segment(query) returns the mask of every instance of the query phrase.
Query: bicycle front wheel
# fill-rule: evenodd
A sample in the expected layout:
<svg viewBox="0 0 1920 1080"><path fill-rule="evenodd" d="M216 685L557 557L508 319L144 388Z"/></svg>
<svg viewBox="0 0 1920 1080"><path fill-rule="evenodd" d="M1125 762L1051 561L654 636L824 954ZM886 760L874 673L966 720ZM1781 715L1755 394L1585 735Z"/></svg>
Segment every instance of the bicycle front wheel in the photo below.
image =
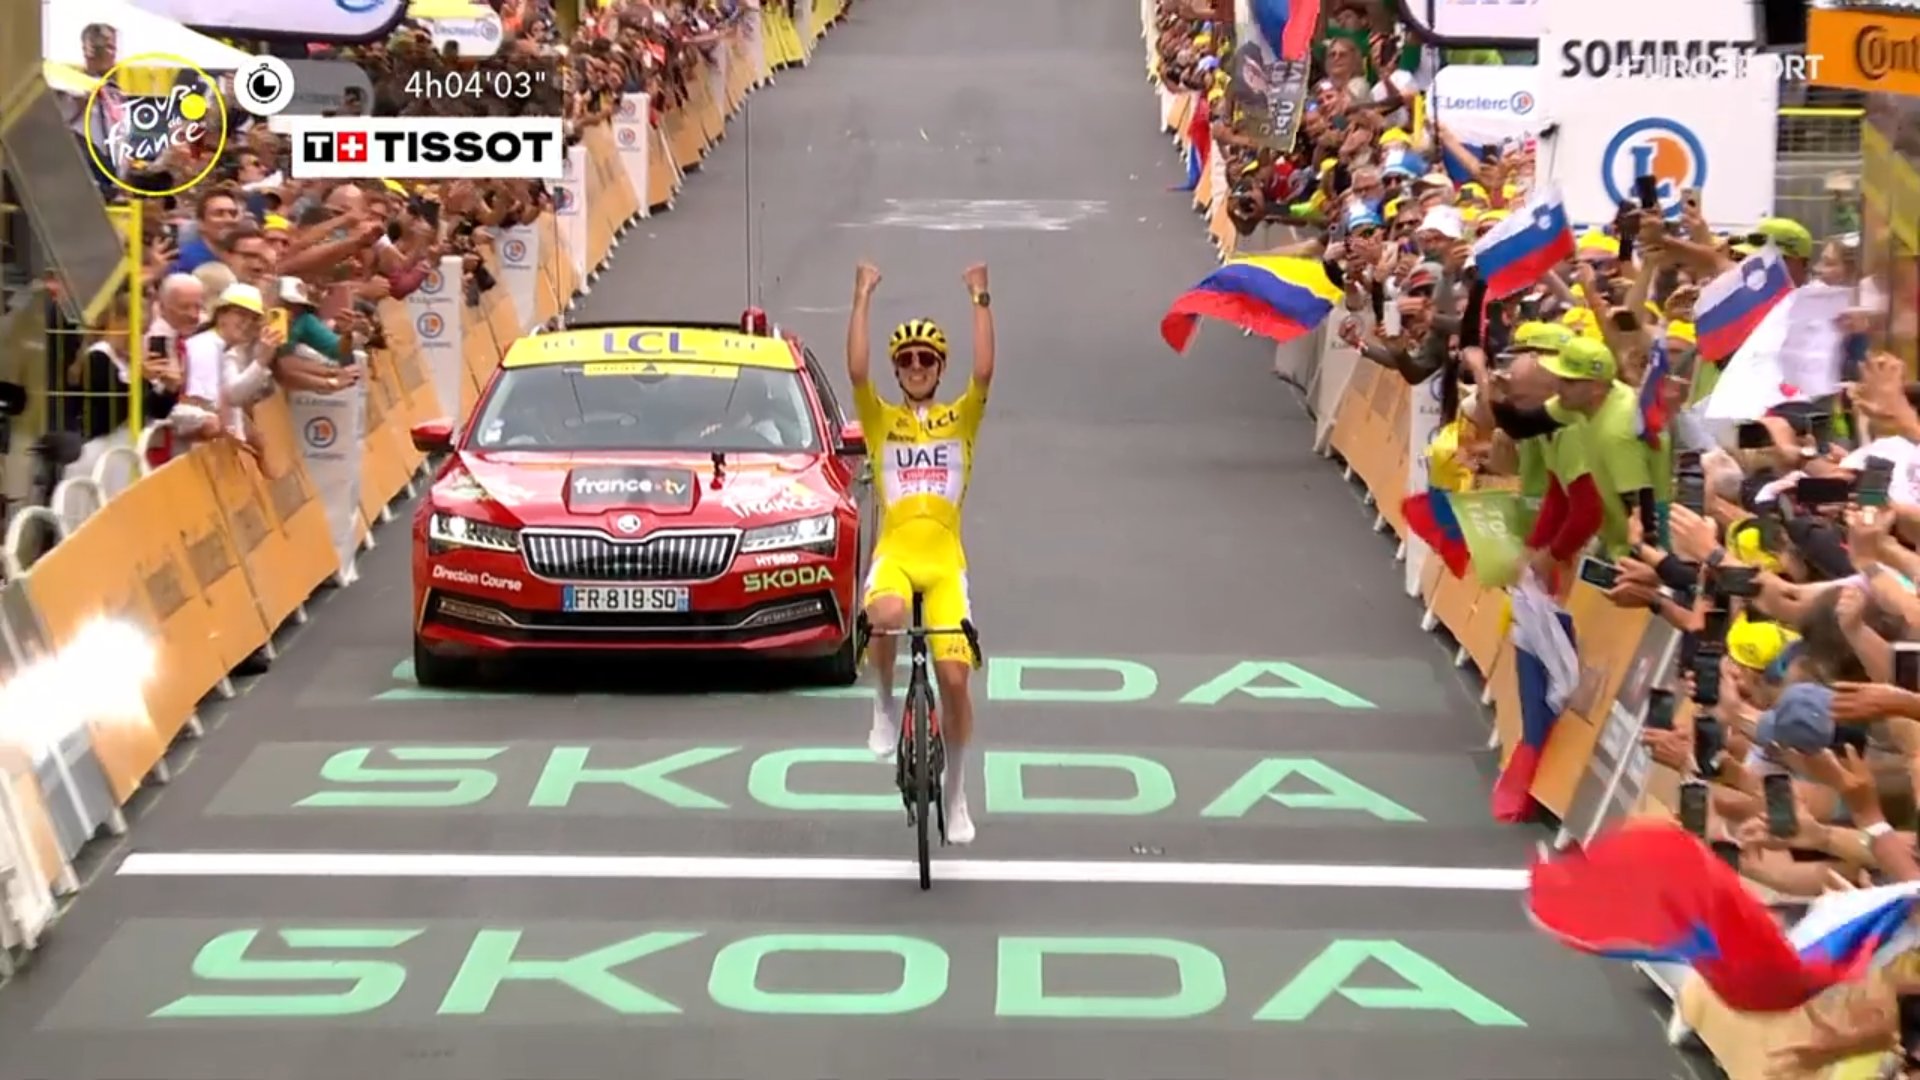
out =
<svg viewBox="0 0 1920 1080"><path fill-rule="evenodd" d="M930 708L917 694L911 705L911 741L912 767L910 771L917 838L919 881L921 890L929 890L931 885L932 773L932 754L930 724Z"/></svg>

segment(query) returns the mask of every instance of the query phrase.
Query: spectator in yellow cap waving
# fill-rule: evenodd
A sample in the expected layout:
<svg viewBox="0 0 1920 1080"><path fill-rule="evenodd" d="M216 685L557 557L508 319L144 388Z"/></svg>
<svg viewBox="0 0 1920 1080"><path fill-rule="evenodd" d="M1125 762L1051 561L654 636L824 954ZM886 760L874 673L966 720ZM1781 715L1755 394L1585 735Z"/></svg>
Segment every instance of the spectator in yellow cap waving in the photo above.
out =
<svg viewBox="0 0 1920 1080"><path fill-rule="evenodd" d="M1547 503L1556 487L1562 494L1562 512L1550 515L1546 504L1528 542L1536 560L1562 564L1571 559L1597 530L1609 556L1617 557L1629 551L1629 515L1639 513L1646 533L1657 534L1657 452L1641 437L1638 395L1634 388L1617 380L1618 367L1613 353L1602 343L1578 337L1555 353L1542 356L1541 367L1559 380L1559 392L1546 408L1564 426L1549 438L1548 463L1552 476Z"/></svg>

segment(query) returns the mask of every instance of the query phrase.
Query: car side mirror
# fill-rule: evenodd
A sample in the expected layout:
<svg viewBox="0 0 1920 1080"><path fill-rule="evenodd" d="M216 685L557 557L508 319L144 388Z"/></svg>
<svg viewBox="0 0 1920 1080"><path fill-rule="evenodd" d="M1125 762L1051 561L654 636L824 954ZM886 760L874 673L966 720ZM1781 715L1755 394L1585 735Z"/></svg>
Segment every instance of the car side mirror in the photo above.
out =
<svg viewBox="0 0 1920 1080"><path fill-rule="evenodd" d="M450 452L453 447L453 422L445 417L417 423L410 430L411 443L417 451L429 454Z"/></svg>
<svg viewBox="0 0 1920 1080"><path fill-rule="evenodd" d="M862 425L858 422L849 422L842 425L839 432L839 442L838 453L847 456L865 456L868 451Z"/></svg>

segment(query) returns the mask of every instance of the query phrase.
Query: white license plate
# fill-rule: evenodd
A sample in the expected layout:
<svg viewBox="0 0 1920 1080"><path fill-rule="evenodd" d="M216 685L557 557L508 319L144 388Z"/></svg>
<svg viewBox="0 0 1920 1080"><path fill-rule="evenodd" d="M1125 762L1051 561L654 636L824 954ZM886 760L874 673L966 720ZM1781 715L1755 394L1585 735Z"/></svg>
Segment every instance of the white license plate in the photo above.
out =
<svg viewBox="0 0 1920 1080"><path fill-rule="evenodd" d="M589 613L662 613L685 612L689 611L689 591L686 587L596 586L566 586L563 596L563 607L566 612Z"/></svg>

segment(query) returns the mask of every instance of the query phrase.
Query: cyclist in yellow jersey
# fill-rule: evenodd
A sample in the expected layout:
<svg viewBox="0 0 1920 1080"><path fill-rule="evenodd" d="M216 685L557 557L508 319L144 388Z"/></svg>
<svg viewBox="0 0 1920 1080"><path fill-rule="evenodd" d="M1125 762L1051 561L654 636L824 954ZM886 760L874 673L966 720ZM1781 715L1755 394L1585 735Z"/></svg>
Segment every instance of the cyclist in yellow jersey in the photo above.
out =
<svg viewBox="0 0 1920 1080"><path fill-rule="evenodd" d="M848 370L856 404L879 485L882 515L864 598L866 616L874 628L899 630L908 626L913 592L923 594L923 617L928 627L951 628L970 618L965 556L961 540L961 513L973 463L974 442L986 405L996 356L986 265L973 266L962 275L973 304L973 363L968 387L960 397L944 405L934 400L948 361L947 337L932 320L915 319L900 325L890 337L888 352L905 401L897 406L882 400L870 377L869 304L881 273L864 262L857 269L847 346ZM939 695L946 764L943 782L948 842L968 844L975 836L964 793L964 769L973 721L969 690L973 658L965 638L957 634L929 637ZM877 686L869 748L883 760L895 752L902 717L893 686L898 637L879 635L869 645Z"/></svg>

